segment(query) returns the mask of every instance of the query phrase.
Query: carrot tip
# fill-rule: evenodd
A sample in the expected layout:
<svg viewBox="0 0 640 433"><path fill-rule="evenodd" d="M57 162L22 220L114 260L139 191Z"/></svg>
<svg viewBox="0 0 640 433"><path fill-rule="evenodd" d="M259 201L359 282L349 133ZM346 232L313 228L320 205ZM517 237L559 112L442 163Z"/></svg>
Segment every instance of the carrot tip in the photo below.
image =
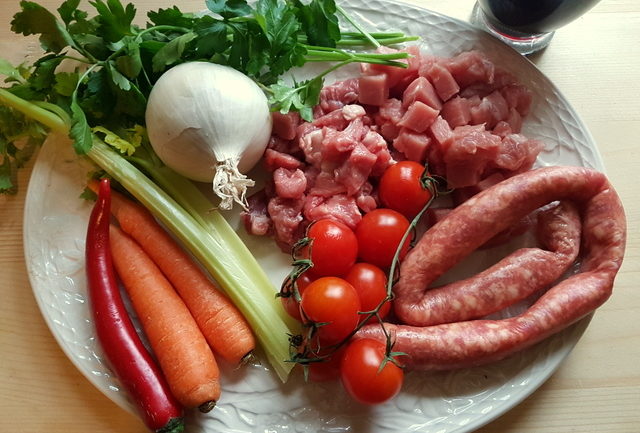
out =
<svg viewBox="0 0 640 433"><path fill-rule="evenodd" d="M239 368L246 365L250 363L258 360L253 351L254 350L250 351L242 357L237 367L238 368Z"/></svg>
<svg viewBox="0 0 640 433"><path fill-rule="evenodd" d="M211 400L204 403L199 406L198 407L199 411L203 413L207 413L214 409L215 405L216 407L216 402L215 400Z"/></svg>

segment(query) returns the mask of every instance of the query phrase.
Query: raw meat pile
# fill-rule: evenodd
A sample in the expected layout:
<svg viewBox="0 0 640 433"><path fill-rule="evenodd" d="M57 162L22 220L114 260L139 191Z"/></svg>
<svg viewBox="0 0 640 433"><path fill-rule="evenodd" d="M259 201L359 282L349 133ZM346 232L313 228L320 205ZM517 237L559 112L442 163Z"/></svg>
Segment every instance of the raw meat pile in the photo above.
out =
<svg viewBox="0 0 640 433"><path fill-rule="evenodd" d="M338 82L324 88L312 122L303 122L297 113L286 114L274 113L273 135L263 161L271 177L264 190L249 198L250 209L242 215L247 232L257 235L272 235L283 250L287 251L302 235L310 222L329 216L354 228L364 214L378 207L376 189L377 181L387 167L397 161L407 159L429 164L430 172L445 177L452 188L456 188L458 202L506 178L530 169L543 146L541 142L526 137L520 133L524 116L528 114L532 101L531 93L508 72L497 67L480 52L464 52L450 59L422 54L416 46L407 49L412 54L406 69L379 65L363 65L360 77Z"/></svg>

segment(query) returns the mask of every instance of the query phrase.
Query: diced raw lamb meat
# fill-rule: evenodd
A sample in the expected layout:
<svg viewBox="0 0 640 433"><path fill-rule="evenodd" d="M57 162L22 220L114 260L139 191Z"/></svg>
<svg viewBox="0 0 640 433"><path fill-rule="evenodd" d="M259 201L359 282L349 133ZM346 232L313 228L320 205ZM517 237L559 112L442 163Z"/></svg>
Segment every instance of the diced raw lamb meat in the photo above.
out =
<svg viewBox="0 0 640 433"><path fill-rule="evenodd" d="M493 83L494 79L495 67L493 63L483 54L477 51L468 51L459 54L446 62L446 66L459 86L463 88L475 83Z"/></svg>
<svg viewBox="0 0 640 433"><path fill-rule="evenodd" d="M460 97L469 99L474 97L478 97L478 101L486 96L496 90L495 86L491 84L485 83L477 83L470 85L460 91L459 95Z"/></svg>
<svg viewBox="0 0 640 433"><path fill-rule="evenodd" d="M366 75L359 78L359 92L358 99L359 103L367 105L378 106L382 105L389 97L389 87L387 75L383 73L375 75Z"/></svg>
<svg viewBox="0 0 640 433"><path fill-rule="evenodd" d="M520 134L511 134L502 139L499 153L495 160L495 166L514 173L530 169L538 155L544 146L540 141L528 138Z"/></svg>
<svg viewBox="0 0 640 433"><path fill-rule="evenodd" d="M468 123L471 125L483 125L490 130L495 124L495 120L492 115L491 109L488 103L483 99L480 104L471 107L470 109L471 121Z"/></svg>
<svg viewBox="0 0 640 433"><path fill-rule="evenodd" d="M445 103L440 113L442 117L446 120L451 128L453 128L469 124L471 117L469 100L456 96Z"/></svg>
<svg viewBox="0 0 640 433"><path fill-rule="evenodd" d="M302 211L305 201L304 199L288 199L276 196L269 200L267 209L273 224L275 238L278 243L283 249L290 248L299 238L301 234L301 224L304 220Z"/></svg>
<svg viewBox="0 0 640 433"><path fill-rule="evenodd" d="M427 77L433 85L438 95L442 101L446 101L455 95L460 91L460 87L447 68L438 63L435 63L426 71Z"/></svg>
<svg viewBox="0 0 640 433"><path fill-rule="evenodd" d="M482 99L479 105L470 108L471 120L471 124L475 125L484 124L487 129L492 129L499 121L506 120L509 115L509 107L506 100L499 91L494 91Z"/></svg>
<svg viewBox="0 0 640 433"><path fill-rule="evenodd" d="M355 103L358 98L358 78L353 78L337 82L333 84L323 87L320 93L320 99L319 104L314 111L314 116L318 115L322 115L341 108L345 105Z"/></svg>
<svg viewBox="0 0 640 433"><path fill-rule="evenodd" d="M325 171L321 171L315 178L312 186L308 192L311 195L325 197L330 197L337 194L342 194L346 192L346 188L343 184L338 182L332 172Z"/></svg>
<svg viewBox="0 0 640 433"><path fill-rule="evenodd" d="M324 135L322 130L318 129L314 129L301 137L299 143L307 162L315 166L319 167L322 162L322 150Z"/></svg>
<svg viewBox="0 0 640 433"><path fill-rule="evenodd" d="M378 114L380 118L391 121L396 124L400 121L405 111L402 101L398 99L394 98L389 98L384 104L380 106Z"/></svg>
<svg viewBox="0 0 640 433"><path fill-rule="evenodd" d="M355 104L351 104L349 105L345 105L342 109L342 114L344 118L348 121L352 121L358 118L364 117L366 114L366 110L362 106Z"/></svg>
<svg viewBox="0 0 640 433"><path fill-rule="evenodd" d="M455 188L452 204L459 203L494 183L531 167L543 145L516 133L521 130L523 118L531 108L533 94L518 82L512 74L495 66L479 52L467 52L450 59L423 54L416 45L409 49L413 57L407 59L408 69L374 65L362 65L362 76L327 86L321 92L320 104L314 108L314 121L301 122L297 114L287 115L275 113L272 136L264 156L264 165L272 173L261 194L250 198L250 210L241 215L248 232L262 235L271 233L285 252L302 236L309 222L323 218L333 218L354 228L365 214L379 205L375 186L386 169L397 160L408 159L429 164L429 172L446 177L450 187Z"/></svg>
<svg viewBox="0 0 640 433"><path fill-rule="evenodd" d="M394 163L394 161L390 153L386 142L383 136L375 131L369 130L362 140L362 144L372 153L376 156L376 161L371 170L371 176L378 177L382 175L388 166Z"/></svg>
<svg viewBox="0 0 640 433"><path fill-rule="evenodd" d="M292 148L297 147L291 140L286 140L272 134L268 143L267 148L280 152L285 153L291 153Z"/></svg>
<svg viewBox="0 0 640 433"><path fill-rule="evenodd" d="M508 118L509 112L509 107L507 102L499 91L495 91L485 97L482 99L490 104L492 114L497 124L497 121L504 120Z"/></svg>
<svg viewBox="0 0 640 433"><path fill-rule="evenodd" d="M369 129L363 123L361 118L357 118L351 122L344 130L338 131L331 128L324 128L323 131L324 136L322 142L321 151L323 163L321 165L323 168L325 166L324 162L332 163L343 159L354 148L357 143L361 141Z"/></svg>
<svg viewBox="0 0 640 433"><path fill-rule="evenodd" d="M517 84L511 84L499 89L507 102L509 107L515 108L521 116L525 116L529 113L533 97L531 91L523 85Z"/></svg>
<svg viewBox="0 0 640 433"><path fill-rule="evenodd" d="M333 111L317 118L312 121L312 124L317 127L330 127L339 131L344 130L349 124L349 123L357 118L361 118L365 116L366 112L362 106L355 104L344 105L342 108Z"/></svg>
<svg viewBox="0 0 640 433"><path fill-rule="evenodd" d="M405 155L407 159L418 162L423 163L427 155L427 151L431 141L430 137L425 133L420 133L404 128L393 142L394 147Z"/></svg>
<svg viewBox="0 0 640 433"><path fill-rule="evenodd" d="M399 126L410 129L416 132L421 133L425 131L435 120L438 117L439 111L419 101L414 101L408 108L406 112L398 124Z"/></svg>
<svg viewBox="0 0 640 433"><path fill-rule="evenodd" d="M507 121L501 121L496 124L496 125L492 130L493 134L494 134L502 138L503 138L513 133L513 132L510 125Z"/></svg>
<svg viewBox="0 0 640 433"><path fill-rule="evenodd" d="M475 126L457 126L453 131L443 155L443 160L446 165L446 178L450 187L456 188L474 185L481 180L486 171L488 164L494 160L500 151L501 141L500 137L493 135L490 131L486 131L483 125Z"/></svg>
<svg viewBox="0 0 640 433"><path fill-rule="evenodd" d="M510 85L514 84L518 84L518 81L515 75L504 69L500 67L496 66L495 70L493 83L495 88L498 89Z"/></svg>
<svg viewBox="0 0 640 433"><path fill-rule="evenodd" d="M379 132L381 136L385 139L389 141L393 141L398 135L400 131L401 127L389 121L382 120L378 120L377 123Z"/></svg>
<svg viewBox="0 0 640 433"><path fill-rule="evenodd" d="M267 212L267 196L264 190L262 190L254 194L247 198L248 206L248 211L243 211L241 214L241 219L246 231L252 235L263 236L270 234L272 227L271 220Z"/></svg>
<svg viewBox="0 0 640 433"><path fill-rule="evenodd" d="M419 77L412 81L403 93L402 102L403 106L407 107L416 101L422 102L437 110L442 109L442 103L432 83L426 77Z"/></svg>
<svg viewBox="0 0 640 433"><path fill-rule="evenodd" d="M351 152L347 160L338 168L334 172L336 181L346 187L347 194L351 196L355 195L367 181L372 170L377 160L377 156L369 151L362 143L357 143Z"/></svg>
<svg viewBox="0 0 640 433"><path fill-rule="evenodd" d="M293 140L297 134L297 128L301 120L299 112L290 112L286 114L283 114L278 111L272 112L272 134L273 134L285 140Z"/></svg>
<svg viewBox="0 0 640 433"><path fill-rule="evenodd" d="M375 123L378 127L380 134L386 139L390 141L396 138L400 128L398 124L406 110L403 107L401 100L394 98L390 98L383 103L379 108L378 112L374 116Z"/></svg>
<svg viewBox="0 0 640 433"><path fill-rule="evenodd" d="M509 114L506 120L498 122L493 129L493 133L503 138L511 134L517 134L521 132L522 125L523 119L515 108L509 108Z"/></svg>
<svg viewBox="0 0 640 433"><path fill-rule="evenodd" d="M397 62L408 64L406 68L401 68L394 66L375 64L367 64L363 69L364 75L370 75L385 74L387 78L386 83L388 89L398 86L402 82L407 82L410 78L408 77L417 77L418 74L419 60L405 59L398 59ZM399 50L384 46L382 46L376 49L376 53L386 54L390 54L399 52ZM419 47L415 46L414 47L404 51L408 51L415 56L419 56ZM380 104L371 104L375 106Z"/></svg>
<svg viewBox="0 0 640 433"><path fill-rule="evenodd" d="M292 170L302 167L303 163L299 160L293 156L287 153L280 152L272 149L267 149L264 154L263 159L265 167L268 171L272 172L279 168L284 168Z"/></svg>
<svg viewBox="0 0 640 433"><path fill-rule="evenodd" d="M316 118L312 122L313 125L319 128L328 127L340 131L344 129L348 126L349 122L344 116L341 108L332 111Z"/></svg>
<svg viewBox="0 0 640 433"><path fill-rule="evenodd" d="M416 45L408 46L406 50L411 56L407 59L408 67L402 70L402 76L398 82L390 89L392 95L401 98L403 93L410 84L412 82L419 77L419 70L423 62L422 58L423 54L420 49L420 47Z"/></svg>
<svg viewBox="0 0 640 433"><path fill-rule="evenodd" d="M442 118L442 116L438 116L434 122L430 125L429 130L430 135L436 143L442 147L448 142L450 137L452 133L452 129L449 125L447 121Z"/></svg>
<svg viewBox="0 0 640 433"><path fill-rule="evenodd" d="M314 166L310 165L309 165L303 168L303 170L307 181L307 186L308 190L314 188L316 181L316 180L320 173L320 169Z"/></svg>
<svg viewBox="0 0 640 433"><path fill-rule="evenodd" d="M359 210L354 197L347 196L346 194L338 194L325 199L325 198L317 196L307 196L304 207L304 215L308 221L314 221L325 218L330 218L342 222L353 230L361 220L362 216Z"/></svg>
<svg viewBox="0 0 640 433"><path fill-rule="evenodd" d="M509 110L509 114L506 120L510 127L513 133L520 133L522 128L523 121L522 117L519 112L515 108L511 107Z"/></svg>
<svg viewBox="0 0 640 433"><path fill-rule="evenodd" d="M362 187L358 193L356 197L356 203L358 207L362 212L367 213L377 208L378 206L378 202L376 198L373 194L373 187L370 182L366 182Z"/></svg>
<svg viewBox="0 0 640 433"><path fill-rule="evenodd" d="M299 169L291 170L284 168L277 168L273 174L273 178L276 194L282 198L295 199L299 199L303 196L307 186L307 181L303 171Z"/></svg>

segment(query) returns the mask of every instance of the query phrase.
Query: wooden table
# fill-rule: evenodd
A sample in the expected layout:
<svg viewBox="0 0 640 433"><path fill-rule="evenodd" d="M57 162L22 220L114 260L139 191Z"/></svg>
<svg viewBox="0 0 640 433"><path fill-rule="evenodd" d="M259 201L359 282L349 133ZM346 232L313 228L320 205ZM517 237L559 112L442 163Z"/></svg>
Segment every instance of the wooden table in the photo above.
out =
<svg viewBox="0 0 640 433"><path fill-rule="evenodd" d="M555 83L578 112L596 139L610 177L622 198L628 215L629 237L625 262L618 276L613 296L597 313L576 348L553 376L537 391L517 407L480 430L481 433L542 433L585 432L630 433L640 431L640 327L637 322L640 309L640 240L640 201L636 190L640 157L640 26L640 3L636 0L605 0L581 18L558 31L548 49L532 59ZM59 348L41 316L31 291L23 257L22 216L32 162L19 175L19 194L0 198L0 349L0 432L36 433L111 432L129 433L146 431L140 421L122 410L96 390L75 368ZM17 1L5 2L0 10L0 56L16 61L24 55L24 39L9 32L10 17L18 10ZM411 2L466 20L474 3L470 0L412 0ZM165 0L136 0L140 10L169 6L175 2ZM201 7L201 0L178 1L184 10ZM52 10L59 5L60 0L39 0L41 4Z"/></svg>

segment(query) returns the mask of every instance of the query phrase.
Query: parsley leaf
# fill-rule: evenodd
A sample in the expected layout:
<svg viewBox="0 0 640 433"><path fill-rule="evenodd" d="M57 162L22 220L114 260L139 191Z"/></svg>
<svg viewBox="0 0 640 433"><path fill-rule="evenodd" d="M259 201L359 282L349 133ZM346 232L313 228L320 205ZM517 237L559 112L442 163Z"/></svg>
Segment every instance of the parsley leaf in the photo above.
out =
<svg viewBox="0 0 640 433"><path fill-rule="evenodd" d="M336 43L341 37L338 20L335 14L337 9L334 0L313 0L307 5L303 4L300 0L292 0L295 5L298 9L298 17L303 26L308 39L308 43L312 45L330 47L336 47Z"/></svg>
<svg viewBox="0 0 640 433"><path fill-rule="evenodd" d="M210 58L215 54L225 52L230 46L232 42L228 36L228 28L225 23L206 14L198 20L194 27L194 31L197 33L198 37L195 41L194 48L195 53L202 58Z"/></svg>
<svg viewBox="0 0 640 433"><path fill-rule="evenodd" d="M292 110L299 111L302 118L308 121L313 120L313 107L318 104L320 92L323 85L323 79L320 75L310 80L304 81L300 83L294 83L293 87L287 85L281 80L269 87L271 94L269 98L269 103L277 110L284 114Z"/></svg>
<svg viewBox="0 0 640 433"><path fill-rule="evenodd" d="M304 56L307 50L298 43L298 33L300 29L300 24L297 19L295 13L295 9L291 7L286 3L279 2L278 0L259 0L257 4L257 13L256 17L260 17L264 19L264 31L270 44L270 68L269 75L275 77L280 75L294 66L300 66L305 63Z"/></svg>
<svg viewBox="0 0 640 433"><path fill-rule="evenodd" d="M56 93L62 96L67 97L71 97L77 85L79 77L78 73L60 72L55 75L55 80L54 89Z"/></svg>
<svg viewBox="0 0 640 433"><path fill-rule="evenodd" d="M193 32L189 32L174 38L160 49L154 56L152 60L153 64L153 72L161 72L167 66L172 65L180 60L187 44L197 37L197 34Z"/></svg>
<svg viewBox="0 0 640 433"><path fill-rule="evenodd" d="M165 9L160 9L157 11L151 11L147 13L147 16L155 26L164 25L168 25L186 28L192 28L197 20L190 14L183 14L176 5L171 8Z"/></svg>
<svg viewBox="0 0 640 433"><path fill-rule="evenodd" d="M5 106L0 106L0 193L14 194L17 190L16 180L17 178L17 170L25 164L32 156L37 148L43 141L46 134L45 130L36 122L28 119L21 114Z"/></svg>
<svg viewBox="0 0 640 433"><path fill-rule="evenodd" d="M83 11L77 10L81 0L66 0L59 6L57 10L64 23L67 25L69 24L79 16L82 16ZM84 13L84 14L86 18L86 13Z"/></svg>
<svg viewBox="0 0 640 433"><path fill-rule="evenodd" d="M34 89L38 91L45 91L51 88L55 82L55 71L64 58L60 55L56 55L52 54L44 57L36 61L34 71L28 80L32 87Z"/></svg>
<svg viewBox="0 0 640 433"><path fill-rule="evenodd" d="M253 12L252 8L247 4L246 0L206 0L205 3L208 9L226 19L241 17L249 15Z"/></svg>
<svg viewBox="0 0 640 433"><path fill-rule="evenodd" d="M109 86L110 79L107 75L106 69L99 69L101 70L91 72L86 79L83 88L78 90L77 98L82 109L90 118L94 122L99 122L109 116L115 109L115 97Z"/></svg>
<svg viewBox="0 0 640 433"><path fill-rule="evenodd" d="M73 40L62 24L58 21L54 15L45 8L33 2L23 0L20 3L22 10L14 15L11 25L12 31L22 34L26 36L40 34L39 38L42 48L47 52L58 53L68 46L73 46Z"/></svg>
<svg viewBox="0 0 640 433"><path fill-rule="evenodd" d="M70 130L70 137L72 138L74 147L78 154L83 155L89 151L92 145L92 134L85 114L75 98L72 100L70 108L72 113L72 122Z"/></svg>
<svg viewBox="0 0 640 433"><path fill-rule="evenodd" d="M139 44L134 41L130 41L123 48L125 54L117 57L115 61L117 66L117 70L130 79L135 79L141 71L143 66L141 57Z"/></svg>
<svg viewBox="0 0 640 433"><path fill-rule="evenodd" d="M136 14L136 10L134 5L129 3L126 7L121 4L119 0L107 0L107 4L102 0L96 0L89 3L99 12L98 21L100 24L99 31L104 35L104 39L109 42L116 42L128 35L132 35L133 33L131 26Z"/></svg>

